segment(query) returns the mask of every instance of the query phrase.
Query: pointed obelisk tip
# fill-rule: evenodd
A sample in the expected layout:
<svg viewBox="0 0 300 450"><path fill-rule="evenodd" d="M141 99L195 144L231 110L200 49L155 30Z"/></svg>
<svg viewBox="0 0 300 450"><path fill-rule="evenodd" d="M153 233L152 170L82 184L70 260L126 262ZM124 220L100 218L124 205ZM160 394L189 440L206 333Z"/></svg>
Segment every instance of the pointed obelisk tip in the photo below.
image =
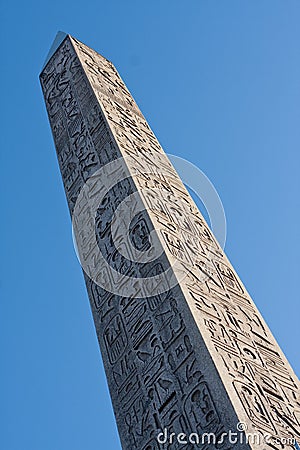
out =
<svg viewBox="0 0 300 450"><path fill-rule="evenodd" d="M60 31L58 31L50 49L48 53L44 63L41 69L41 71L42 71L52 56L60 45L67 35L67 33Z"/></svg>

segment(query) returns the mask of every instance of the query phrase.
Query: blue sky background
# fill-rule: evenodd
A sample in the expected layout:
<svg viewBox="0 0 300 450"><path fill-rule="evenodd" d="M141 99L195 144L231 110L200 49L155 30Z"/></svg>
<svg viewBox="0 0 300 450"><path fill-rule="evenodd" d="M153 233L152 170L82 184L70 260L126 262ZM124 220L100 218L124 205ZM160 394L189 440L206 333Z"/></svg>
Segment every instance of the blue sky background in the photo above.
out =
<svg viewBox="0 0 300 450"><path fill-rule="evenodd" d="M166 151L186 158L201 168L215 185L223 202L228 224L227 253L298 375L300 371L299 344L299 249L300 40L300 2L296 0L158 1L52 1L48 3L28 0L24 2L3 2L1 8L2 71L1 150L3 218L1 222L2 255L1 262L1 353L2 427L0 445L3 450L116 450L120 448L81 270L73 249L70 220L38 78L39 71L57 31L62 30L70 33L114 62Z"/></svg>

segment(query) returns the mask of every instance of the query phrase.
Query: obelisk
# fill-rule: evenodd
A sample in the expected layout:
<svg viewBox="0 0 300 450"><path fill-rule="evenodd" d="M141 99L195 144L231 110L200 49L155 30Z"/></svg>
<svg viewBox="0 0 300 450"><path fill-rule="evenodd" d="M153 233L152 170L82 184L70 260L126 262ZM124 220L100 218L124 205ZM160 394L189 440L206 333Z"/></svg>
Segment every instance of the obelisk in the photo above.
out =
<svg viewBox="0 0 300 450"><path fill-rule="evenodd" d="M70 35L60 35L54 44L40 77L72 221L78 254L83 270L123 450L188 449L267 449L294 449L299 435L299 382L252 300L174 169L112 63Z"/></svg>

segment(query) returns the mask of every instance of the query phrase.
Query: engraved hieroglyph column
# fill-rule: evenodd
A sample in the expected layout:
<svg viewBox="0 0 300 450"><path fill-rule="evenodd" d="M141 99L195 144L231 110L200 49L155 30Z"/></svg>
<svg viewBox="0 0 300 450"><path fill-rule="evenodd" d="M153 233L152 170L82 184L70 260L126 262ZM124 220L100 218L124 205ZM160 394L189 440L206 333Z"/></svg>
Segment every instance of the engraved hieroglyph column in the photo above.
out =
<svg viewBox="0 0 300 450"><path fill-rule="evenodd" d="M71 36L65 35L54 46L42 71L40 78L72 220L80 260L82 265L123 450L182 449L293 449L292 438L299 436L299 386L297 378L243 285L172 166L112 63ZM238 432L238 443L227 434Z"/></svg>

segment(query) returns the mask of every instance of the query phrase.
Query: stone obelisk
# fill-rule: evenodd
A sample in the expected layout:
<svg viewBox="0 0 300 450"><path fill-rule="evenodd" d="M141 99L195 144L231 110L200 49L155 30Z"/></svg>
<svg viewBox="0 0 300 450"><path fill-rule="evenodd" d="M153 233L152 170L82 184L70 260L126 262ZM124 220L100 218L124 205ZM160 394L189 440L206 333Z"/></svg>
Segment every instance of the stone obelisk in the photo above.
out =
<svg viewBox="0 0 300 450"><path fill-rule="evenodd" d="M181 181L112 63L71 36L62 34L55 42L40 76L43 91L69 207L80 260L83 270L123 450L188 449L294 449L293 439L299 437L299 386L297 378L246 290Z"/></svg>

